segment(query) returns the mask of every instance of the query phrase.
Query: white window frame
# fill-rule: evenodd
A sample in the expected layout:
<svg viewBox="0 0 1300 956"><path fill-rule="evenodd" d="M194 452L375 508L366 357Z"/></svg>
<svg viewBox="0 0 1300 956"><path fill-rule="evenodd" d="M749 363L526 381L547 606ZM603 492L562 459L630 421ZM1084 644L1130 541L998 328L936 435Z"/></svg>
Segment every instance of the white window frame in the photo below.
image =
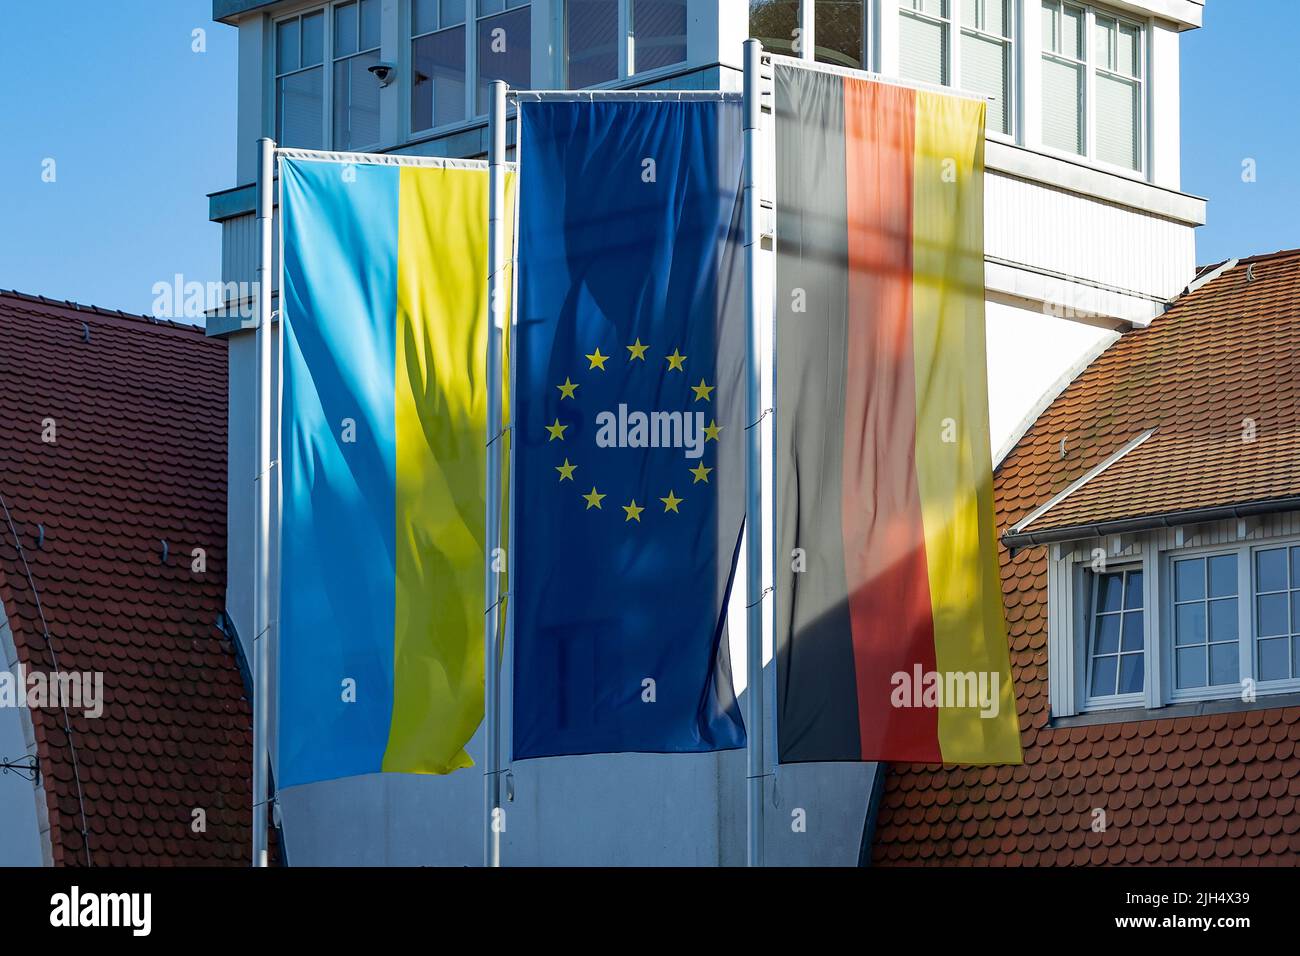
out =
<svg viewBox="0 0 1300 956"><path fill-rule="evenodd" d="M265 125L267 135L278 139L280 135L277 125L279 112L279 82L282 77L302 72L302 68L281 75L277 69L278 33L281 24L302 19L318 12L323 15L323 37L322 60L319 65L322 70L322 123L321 150L332 150L334 131L334 64L364 52L373 52L374 48L341 57L336 56L334 50L334 12L336 8L353 0L329 0L331 2L308 4L272 18L267 45L269 66L269 100L268 121ZM380 100L380 141L356 147L351 151L369 151L382 147L383 127L383 96ZM383 9L381 4L380 13L380 60L383 61Z"/></svg>
<svg viewBox="0 0 1300 956"><path fill-rule="evenodd" d="M379 7L380 27L379 46L360 50L360 32L358 23L358 50L352 54L336 55L334 48L334 26L336 9L350 2L356 2L358 19L360 12L360 0L333 0L327 7L326 51L325 62L328 67L326 81L329 87L329 113L326 120L327 139L325 149L334 151L334 115L333 110L334 88L334 72L336 64L357 57L370 53L377 53L379 62L383 62L382 36L383 30L383 15L382 2ZM383 137L382 106L383 98L380 94L378 101L379 115L377 125L380 131L380 139L370 143L349 146L349 152L370 152L381 146ZM377 77L374 81L378 92L381 88Z"/></svg>
<svg viewBox="0 0 1300 956"><path fill-rule="evenodd" d="M1146 668L1147 656L1146 636L1149 631L1145 566L1143 561L1117 559L1114 563L1108 563L1104 571L1094 571L1089 567L1081 567L1079 576L1081 616L1077 633L1082 636L1076 642L1079 661L1079 697L1088 711L1130 708L1144 705L1148 677ZM1125 694L1091 695L1091 686L1094 628L1099 589L1094 585L1090 588L1084 585L1088 578L1109 574L1143 572L1143 605L1141 609L1143 624L1143 691ZM1127 593L1127 586L1121 591L1121 610ZM1121 628L1119 647L1122 651L1123 632Z"/></svg>
<svg viewBox="0 0 1300 956"><path fill-rule="evenodd" d="M635 71L635 34L633 18L633 0L614 0L618 6L618 59L617 78L580 88L593 90L619 88L634 79L639 83L673 76L687 69L690 59L690 36L691 18L688 4L686 44L687 50L685 58L679 62L640 72ZM554 49L558 51L554 71L558 88L569 89L568 70L568 39L567 28L568 0L552 0L556 7Z"/></svg>
<svg viewBox="0 0 1300 956"><path fill-rule="evenodd" d="M1040 88L1042 83L1042 59L1054 59L1074 65L1082 66L1084 77L1081 108L1083 119L1083 153L1077 153L1061 149L1041 141L1036 145L1044 152L1076 162L1085 161L1104 170L1128 177L1148 181L1152 169L1150 115L1150 49L1153 21L1136 19L1104 6L1073 0L1031 0L1040 6L1045 2L1056 4L1058 11L1064 6L1084 10L1083 60L1079 60L1042 48L1038 69ZM1096 81L1098 72L1111 73L1098 65L1095 47L1096 21L1098 16L1137 29L1136 46L1139 58L1139 76L1123 78L1138 84L1137 101L1136 152L1139 163L1137 168L1110 163L1097 157Z"/></svg>
<svg viewBox="0 0 1300 956"><path fill-rule="evenodd" d="M1242 536L1217 544L1177 546L1159 544L1151 534L1135 540L1112 537L1050 546L1048 565L1048 638L1049 694L1054 718L1141 708L1158 716L1163 707L1214 701L1241 702L1244 680L1251 679L1257 699L1300 693L1300 676L1272 681L1259 680L1256 624L1255 559L1257 552L1300 546L1300 534L1276 534L1265 536ZM1173 565L1176 560L1237 554L1238 643L1239 683L1181 690L1174 683L1174 616ZM1106 698L1089 698L1087 682L1091 635L1086 600L1085 573L1092 571L1096 548L1105 555L1104 573L1140 567L1143 572L1144 630L1144 693Z"/></svg>
<svg viewBox="0 0 1300 956"><path fill-rule="evenodd" d="M862 70L875 73L879 68L879 54L876 41L878 31L877 18L880 14L880 0L862 0L863 13L862 32ZM800 0L799 19L801 43L800 58L817 62L816 57L816 0Z"/></svg>
<svg viewBox="0 0 1300 956"><path fill-rule="evenodd" d="M414 0L402 0L399 22L399 59L402 83L399 107L402 115L400 127L407 142L428 139L483 125L487 114L478 112L478 21L520 9L527 9L529 13L530 43L530 73L536 75L535 65L532 61L533 39L537 29L538 0L528 0L527 5L487 14L479 14L480 0L465 0L465 18L462 25L465 35L465 99L463 119L425 128L415 128L412 123L411 110L411 82L414 72L413 43L417 37L414 33Z"/></svg>

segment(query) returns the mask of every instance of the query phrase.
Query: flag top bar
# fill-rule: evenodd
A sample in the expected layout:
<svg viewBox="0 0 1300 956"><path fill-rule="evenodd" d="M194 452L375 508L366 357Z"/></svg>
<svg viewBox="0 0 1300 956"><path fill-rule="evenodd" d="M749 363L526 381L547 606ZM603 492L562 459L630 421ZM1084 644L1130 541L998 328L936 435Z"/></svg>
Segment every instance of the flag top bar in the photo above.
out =
<svg viewBox="0 0 1300 956"><path fill-rule="evenodd" d="M275 152L279 159L295 159L346 164L359 164L488 170L489 163L485 160L419 156L404 154L380 153L366 153L278 148Z"/></svg>
<svg viewBox="0 0 1300 956"><path fill-rule="evenodd" d="M762 58L764 63L774 66L787 66L854 79L880 83L893 86L985 102L995 101L996 97L976 94L946 86L902 79L873 72L859 70L798 58L775 54L764 53Z"/></svg>
<svg viewBox="0 0 1300 956"><path fill-rule="evenodd" d="M565 101L571 102L632 101L673 101L742 102L743 93L726 91L672 90L632 90L612 89L608 90L584 90L508 91L508 97L517 102Z"/></svg>

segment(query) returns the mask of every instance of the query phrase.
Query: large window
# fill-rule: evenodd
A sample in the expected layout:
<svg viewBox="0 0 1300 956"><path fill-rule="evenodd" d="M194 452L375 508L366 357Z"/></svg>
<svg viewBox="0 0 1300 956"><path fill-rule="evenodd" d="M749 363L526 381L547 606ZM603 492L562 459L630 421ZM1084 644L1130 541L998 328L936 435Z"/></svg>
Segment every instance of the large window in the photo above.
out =
<svg viewBox="0 0 1300 956"><path fill-rule="evenodd" d="M856 69L867 69L869 61L866 46L866 20L868 4L862 0L814 0L814 58L818 61Z"/></svg>
<svg viewBox="0 0 1300 956"><path fill-rule="evenodd" d="M1139 566L1105 573L1088 575L1089 597L1088 643L1086 684L1090 702L1097 703L1142 693L1144 686L1144 612L1143 573Z"/></svg>
<svg viewBox="0 0 1300 956"><path fill-rule="evenodd" d="M1238 577L1236 553L1174 560L1173 630L1174 634L1173 667L1175 689L1182 691L1208 687L1229 686L1235 689L1239 681Z"/></svg>
<svg viewBox="0 0 1300 956"><path fill-rule="evenodd" d="M413 0L412 8L411 85L411 130L418 131L444 126L464 120L466 115L466 49L465 0Z"/></svg>
<svg viewBox="0 0 1300 956"><path fill-rule="evenodd" d="M1256 638L1255 657L1258 676L1261 681L1276 681L1300 678L1300 546L1259 549L1255 554L1254 590Z"/></svg>
<svg viewBox="0 0 1300 956"><path fill-rule="evenodd" d="M476 112L480 115L485 114L488 107L487 95L489 82L502 79L513 89L525 89L531 87L531 11L528 0L477 0L477 47L478 89Z"/></svg>
<svg viewBox="0 0 1300 956"><path fill-rule="evenodd" d="M687 60L688 0L564 0L564 82L568 88L578 89L604 84L682 64Z"/></svg>
<svg viewBox="0 0 1300 956"><path fill-rule="evenodd" d="M750 0L750 35L762 42L764 50L772 53L789 56L802 56L801 31L801 0Z"/></svg>
<svg viewBox="0 0 1300 956"><path fill-rule="evenodd" d="M948 85L988 98L987 128L993 132L1009 135L1013 132L1012 95L1014 0L900 0L899 47L900 74L903 78L936 85ZM957 42L953 42L953 30L959 30Z"/></svg>
<svg viewBox="0 0 1300 956"><path fill-rule="evenodd" d="M1091 7L1055 0L1042 0L1042 32L1043 142L1047 146L1133 170L1142 170L1144 143L1144 29L1139 25Z"/></svg>
<svg viewBox="0 0 1300 956"><path fill-rule="evenodd" d="M285 147L355 150L378 146L380 138L379 113L380 81L367 69L379 62L380 0L349 0L276 22L275 29L275 137Z"/></svg>

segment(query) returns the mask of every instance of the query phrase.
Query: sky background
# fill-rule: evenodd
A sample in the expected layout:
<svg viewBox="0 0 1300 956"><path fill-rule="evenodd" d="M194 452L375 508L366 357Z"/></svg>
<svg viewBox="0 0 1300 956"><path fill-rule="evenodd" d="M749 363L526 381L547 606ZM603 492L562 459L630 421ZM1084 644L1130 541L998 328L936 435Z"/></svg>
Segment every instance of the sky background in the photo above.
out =
<svg viewBox="0 0 1300 956"><path fill-rule="evenodd" d="M214 282L220 279L220 226L207 221L207 193L238 185L234 180L236 54L234 29L211 22L211 0L0 0L0 288L137 312L151 311L154 284L181 273L187 281ZM1183 189L1210 199L1209 224L1198 231L1198 263L1300 246L1300 41L1292 28L1296 0L1208 0L1204 29L1185 34L1182 45ZM1242 162L1255 160L1257 182L1242 182ZM206 30L206 53L192 51L194 29ZM55 159L55 182L42 181L43 161Z"/></svg>

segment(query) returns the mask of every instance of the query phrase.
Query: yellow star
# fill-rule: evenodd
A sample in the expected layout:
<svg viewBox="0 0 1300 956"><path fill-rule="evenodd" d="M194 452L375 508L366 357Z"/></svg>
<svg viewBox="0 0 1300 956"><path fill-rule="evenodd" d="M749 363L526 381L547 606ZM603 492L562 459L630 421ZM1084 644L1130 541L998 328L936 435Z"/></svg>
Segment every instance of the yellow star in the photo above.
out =
<svg viewBox="0 0 1300 956"><path fill-rule="evenodd" d="M675 348L673 353L665 357L669 363L669 370L675 369L684 371L683 363L688 356L683 355Z"/></svg>
<svg viewBox="0 0 1300 956"><path fill-rule="evenodd" d="M671 512L679 513L678 505L685 499L677 498L671 489L667 497L662 497L658 499L664 503L664 512L673 511Z"/></svg>
<svg viewBox="0 0 1300 956"><path fill-rule="evenodd" d="M555 466L555 470L560 473L559 481L568 480L572 480L574 470L576 469L576 465L571 464L566 457L562 466Z"/></svg>
<svg viewBox="0 0 1300 956"><path fill-rule="evenodd" d="M722 427L716 424L716 419L712 419L710 425L705 427L704 431L706 442L710 440L719 441L719 433Z"/></svg>
<svg viewBox="0 0 1300 956"><path fill-rule="evenodd" d="M579 385L571 382L570 378L567 375L564 383L555 387L561 391L561 401L565 398L576 398L575 391Z"/></svg>
<svg viewBox="0 0 1300 956"><path fill-rule="evenodd" d="M702 377L699 385L690 387L694 391L696 396L696 401L702 400L711 401L710 393L717 386L708 386Z"/></svg>
<svg viewBox="0 0 1300 956"><path fill-rule="evenodd" d="M601 502L606 495L598 493L594 485L591 492L582 496L587 503L587 508L584 510L589 510L594 507L598 509L602 509Z"/></svg>
<svg viewBox="0 0 1300 956"><path fill-rule="evenodd" d="M644 354L649 346L641 344L638 336L635 343L631 345L625 346L631 354L630 355L629 361L640 359L644 362Z"/></svg>
<svg viewBox="0 0 1300 956"><path fill-rule="evenodd" d="M585 356L589 360L590 364L589 369L599 368L601 371L605 370L604 363L609 357L601 354L598 346L594 352Z"/></svg>
<svg viewBox="0 0 1300 956"><path fill-rule="evenodd" d="M636 520L639 524L640 520L640 513L645 509L637 505L634 498L629 505L621 506L627 514L626 521Z"/></svg>
<svg viewBox="0 0 1300 956"><path fill-rule="evenodd" d="M694 484L701 481L708 482L708 475L714 469L704 466L702 462L696 467L688 471L694 475Z"/></svg>
<svg viewBox="0 0 1300 956"><path fill-rule="evenodd" d="M545 426L550 436L549 440L553 440L557 439L564 440L564 433L568 426L567 424L560 424L557 417L552 425Z"/></svg>

